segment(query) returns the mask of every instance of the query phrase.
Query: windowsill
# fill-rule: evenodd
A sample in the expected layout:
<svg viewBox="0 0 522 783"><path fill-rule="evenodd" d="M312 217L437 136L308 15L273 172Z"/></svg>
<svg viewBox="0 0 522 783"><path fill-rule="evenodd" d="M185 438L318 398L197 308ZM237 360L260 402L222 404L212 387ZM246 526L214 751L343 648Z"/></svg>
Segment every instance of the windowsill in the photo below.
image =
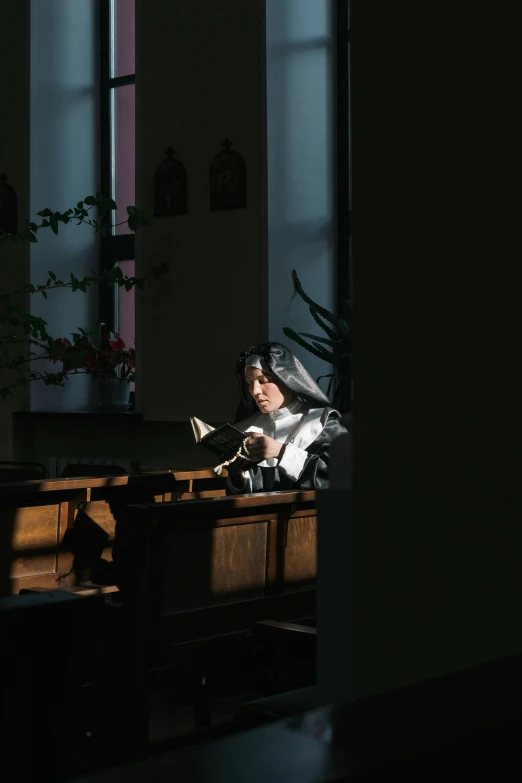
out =
<svg viewBox="0 0 522 783"><path fill-rule="evenodd" d="M64 419L68 420L75 419L80 420L121 419L139 421L143 420L143 413L134 411L123 411L119 412L103 411L43 411L17 411L13 412L13 418L24 419Z"/></svg>

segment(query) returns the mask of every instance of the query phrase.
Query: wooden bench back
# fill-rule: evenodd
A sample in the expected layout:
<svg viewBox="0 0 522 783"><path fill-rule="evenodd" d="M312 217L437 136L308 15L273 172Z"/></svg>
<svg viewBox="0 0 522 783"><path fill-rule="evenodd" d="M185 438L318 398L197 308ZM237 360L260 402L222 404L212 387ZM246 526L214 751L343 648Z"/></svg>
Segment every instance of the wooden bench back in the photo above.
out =
<svg viewBox="0 0 522 783"><path fill-rule="evenodd" d="M316 538L315 492L278 492L191 501L181 504L145 504L129 507L126 524L121 531L121 559L118 563L124 600L137 613L137 622L147 628L147 632L171 643L196 638L201 634L220 634L250 628L257 619L291 619L313 613L315 604Z"/></svg>
<svg viewBox="0 0 522 783"><path fill-rule="evenodd" d="M38 586L54 588L72 568L74 547L87 547L87 555L96 553L107 561L111 560L117 518L122 516L127 504L149 502L158 503L226 495L226 475L217 478L212 468L200 470L168 471L130 476L99 478L54 479L20 482L0 483L0 596L18 593L20 589Z"/></svg>

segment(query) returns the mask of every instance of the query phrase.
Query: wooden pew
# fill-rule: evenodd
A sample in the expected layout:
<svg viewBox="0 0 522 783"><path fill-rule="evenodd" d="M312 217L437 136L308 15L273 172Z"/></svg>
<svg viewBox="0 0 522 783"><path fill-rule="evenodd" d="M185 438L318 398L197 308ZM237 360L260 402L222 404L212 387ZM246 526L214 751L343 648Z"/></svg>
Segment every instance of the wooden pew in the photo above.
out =
<svg viewBox="0 0 522 783"><path fill-rule="evenodd" d="M39 587L56 588L69 574L68 581L73 583L77 579L71 573L75 551L78 556L77 566L83 560L86 564L85 572L78 575L79 580L89 579L89 559L111 561L117 519L123 516L125 507L130 503L153 502L158 503L226 495L226 475L217 478L212 469L159 472L107 478L92 478L56 479L0 483L0 596L16 593L25 588Z"/></svg>
<svg viewBox="0 0 522 783"><path fill-rule="evenodd" d="M170 643L199 637L205 632L221 633L248 628L258 619L290 619L283 616L295 606L297 617L313 616L316 572L316 536L315 491L288 491L224 497L174 504L141 504L129 507L127 521L121 532L124 555L120 565L122 584L128 606L132 606L138 622L151 638L159 636ZM274 606L275 615L265 613L267 606ZM311 610L302 614L306 606Z"/></svg>
<svg viewBox="0 0 522 783"><path fill-rule="evenodd" d="M121 663L118 669L119 686L111 681L119 715L110 721L122 731L121 740L136 751L146 752L148 745L148 671L177 665L205 689L207 676L218 668L217 679L225 676L219 665L227 659L230 668L241 666L241 640L258 620L297 620L315 615L316 536L315 491L266 493L165 504L142 504L129 507L126 522L117 532L119 585L125 620L119 636L120 652L114 655ZM201 693L202 706L206 697Z"/></svg>

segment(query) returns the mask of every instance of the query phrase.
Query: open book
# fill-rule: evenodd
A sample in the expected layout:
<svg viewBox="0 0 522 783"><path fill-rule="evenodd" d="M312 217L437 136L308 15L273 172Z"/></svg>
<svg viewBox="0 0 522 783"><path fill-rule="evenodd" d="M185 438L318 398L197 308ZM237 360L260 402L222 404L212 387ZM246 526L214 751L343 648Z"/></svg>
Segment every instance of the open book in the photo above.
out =
<svg viewBox="0 0 522 783"><path fill-rule="evenodd" d="M222 425L218 428L214 428L195 417L190 417L190 421L193 429L196 442L205 446L216 454L225 459L231 459L237 452L246 436L245 434L229 423Z"/></svg>

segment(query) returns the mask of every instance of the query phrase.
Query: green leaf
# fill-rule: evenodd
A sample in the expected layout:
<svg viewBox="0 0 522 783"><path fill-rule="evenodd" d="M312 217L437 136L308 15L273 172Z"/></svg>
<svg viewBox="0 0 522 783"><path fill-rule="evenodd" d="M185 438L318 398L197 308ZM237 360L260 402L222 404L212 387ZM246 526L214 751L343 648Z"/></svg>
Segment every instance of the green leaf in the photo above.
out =
<svg viewBox="0 0 522 783"><path fill-rule="evenodd" d="M328 362L333 364L335 358L333 353L326 350L318 343L314 341L313 345L319 352L324 360Z"/></svg>
<svg viewBox="0 0 522 783"><path fill-rule="evenodd" d="M55 235L58 235L58 222L57 218L53 215L50 219L50 225L51 229Z"/></svg>
<svg viewBox="0 0 522 783"><path fill-rule="evenodd" d="M43 297L47 300L48 298L47 292L46 290L42 290L41 292Z"/></svg>
<svg viewBox="0 0 522 783"><path fill-rule="evenodd" d="M80 210L83 208L84 201L79 201L77 204L77 209Z"/></svg>
<svg viewBox="0 0 522 783"><path fill-rule="evenodd" d="M137 210L135 206L127 206L127 210L126 210L128 215L133 215L137 214Z"/></svg>
<svg viewBox="0 0 522 783"><path fill-rule="evenodd" d="M314 334L299 332L302 336L310 338L319 342L333 347L335 343L339 342L339 340L332 340L327 338L323 338L319 336L313 335Z"/></svg>
<svg viewBox="0 0 522 783"><path fill-rule="evenodd" d="M51 280L56 281L57 278L56 277L55 273L51 272L53 271L48 271L48 274L51 279Z"/></svg>
<svg viewBox="0 0 522 783"><path fill-rule="evenodd" d="M326 334L333 340L338 340L339 336L336 331L333 330L319 315L315 306L311 305L309 308L311 314L315 321Z"/></svg>
<svg viewBox="0 0 522 783"><path fill-rule="evenodd" d="M341 327L339 319L328 310L317 303L308 296L305 292L300 281L295 269L292 272L292 278L295 292L310 306L310 311L313 317L315 318L311 308L314 308L315 315L320 315L338 329L342 328Z"/></svg>
<svg viewBox="0 0 522 783"><path fill-rule="evenodd" d="M39 241L38 240L35 233L33 231L29 231L27 235L30 243L36 243Z"/></svg>
<svg viewBox="0 0 522 783"><path fill-rule="evenodd" d="M292 340L311 353L321 359L324 359L322 352L321 352L308 343L296 332L292 329L288 327L284 327L283 330L284 334Z"/></svg>
<svg viewBox="0 0 522 783"><path fill-rule="evenodd" d="M97 198L93 196L87 196L84 200L84 204L86 204L90 206L93 206L97 204Z"/></svg>
<svg viewBox="0 0 522 783"><path fill-rule="evenodd" d="M47 217L51 215L52 213L52 211L48 208L45 209L40 211L36 213L37 215L38 216L43 217Z"/></svg>

